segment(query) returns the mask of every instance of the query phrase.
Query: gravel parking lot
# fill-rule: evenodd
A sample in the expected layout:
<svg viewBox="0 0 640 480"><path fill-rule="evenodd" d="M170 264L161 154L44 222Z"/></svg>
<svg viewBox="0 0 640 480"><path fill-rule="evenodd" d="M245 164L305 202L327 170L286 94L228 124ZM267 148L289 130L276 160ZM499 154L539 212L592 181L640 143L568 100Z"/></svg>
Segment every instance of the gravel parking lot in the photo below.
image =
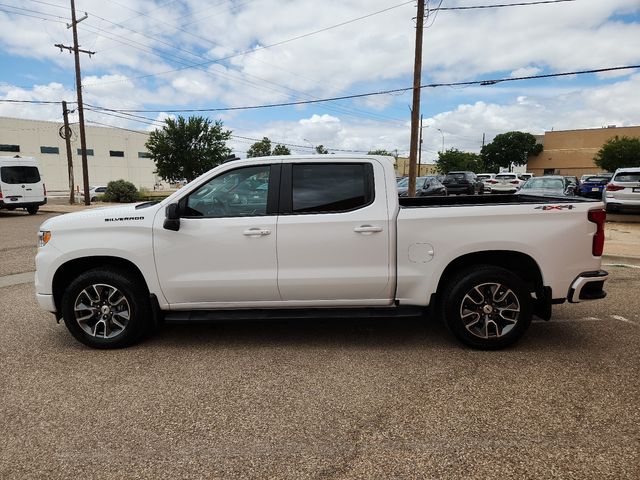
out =
<svg viewBox="0 0 640 480"><path fill-rule="evenodd" d="M189 326L168 325L143 344L120 351L96 351L81 346L48 314L38 310L31 283L0 288L0 406L0 478L436 478L552 478L637 479L640 471L640 297L640 268L609 266L608 298L595 303L556 306L552 322L535 321L526 337L516 347L496 352L478 352L459 346L436 322L421 320L353 320L244 322ZM45 216L11 218L11 230L0 211L2 257L0 275L32 270L36 229Z"/></svg>

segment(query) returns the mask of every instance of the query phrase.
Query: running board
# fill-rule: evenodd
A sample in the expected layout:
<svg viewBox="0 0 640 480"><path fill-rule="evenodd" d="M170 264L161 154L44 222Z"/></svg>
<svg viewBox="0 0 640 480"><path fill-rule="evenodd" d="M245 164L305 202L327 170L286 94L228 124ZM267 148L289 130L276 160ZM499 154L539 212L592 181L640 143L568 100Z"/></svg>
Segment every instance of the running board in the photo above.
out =
<svg viewBox="0 0 640 480"><path fill-rule="evenodd" d="M426 309L422 307L372 307L368 308L315 308L293 309L249 309L215 310L175 311L163 311L165 322L170 323L195 322L208 322L224 320L271 320L296 319L366 318L405 317L417 317L425 314Z"/></svg>

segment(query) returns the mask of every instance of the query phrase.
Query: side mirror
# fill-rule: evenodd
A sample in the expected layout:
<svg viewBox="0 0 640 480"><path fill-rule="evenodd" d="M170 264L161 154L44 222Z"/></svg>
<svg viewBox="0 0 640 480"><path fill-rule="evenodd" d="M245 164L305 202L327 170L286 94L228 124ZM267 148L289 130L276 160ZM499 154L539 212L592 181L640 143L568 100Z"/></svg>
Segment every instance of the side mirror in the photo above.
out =
<svg viewBox="0 0 640 480"><path fill-rule="evenodd" d="M180 216L179 205L176 203L172 203L167 206L165 212L165 220L163 226L166 230L178 231L180 228Z"/></svg>

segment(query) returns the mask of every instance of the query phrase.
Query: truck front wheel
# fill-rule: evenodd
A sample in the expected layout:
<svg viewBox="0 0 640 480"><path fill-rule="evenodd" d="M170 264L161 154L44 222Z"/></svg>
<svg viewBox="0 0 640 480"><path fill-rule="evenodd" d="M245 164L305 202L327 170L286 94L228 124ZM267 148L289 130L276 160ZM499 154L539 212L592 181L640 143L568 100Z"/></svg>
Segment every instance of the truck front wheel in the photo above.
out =
<svg viewBox="0 0 640 480"><path fill-rule="evenodd" d="M118 348L127 346L139 340L148 329L150 322L150 310L148 293L140 281L136 281L128 272L119 269L97 268L84 272L72 281L63 294L61 305L64 321L69 331L77 340L93 348Z"/></svg>
<svg viewBox="0 0 640 480"><path fill-rule="evenodd" d="M442 312L445 323L449 330L466 345L482 349L496 349L505 347L515 342L523 335L530 325L532 316L532 297L522 279L507 269L485 265L470 268L458 273L445 286L444 292L448 292L442 302Z"/></svg>

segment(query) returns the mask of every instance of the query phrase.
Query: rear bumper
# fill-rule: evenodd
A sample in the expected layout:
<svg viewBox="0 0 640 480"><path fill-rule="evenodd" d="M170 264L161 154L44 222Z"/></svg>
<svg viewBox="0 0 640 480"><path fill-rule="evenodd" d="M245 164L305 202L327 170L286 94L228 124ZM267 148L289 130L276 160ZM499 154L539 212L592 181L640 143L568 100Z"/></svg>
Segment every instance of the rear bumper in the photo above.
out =
<svg viewBox="0 0 640 480"><path fill-rule="evenodd" d="M43 201L31 202L23 202L19 201L13 202L8 202L4 200L0 200L0 208L26 208L34 206L41 206L47 204L47 197Z"/></svg>
<svg viewBox="0 0 640 480"><path fill-rule="evenodd" d="M614 196L605 195L604 199L606 206L612 206L620 208L640 209L640 199L621 199Z"/></svg>
<svg viewBox="0 0 640 480"><path fill-rule="evenodd" d="M606 293L603 288L604 283L608 277L608 272L599 269L598 271L584 272L579 275L572 283L568 293L567 298L570 303L578 303L584 300L594 300L601 299L606 297Z"/></svg>

